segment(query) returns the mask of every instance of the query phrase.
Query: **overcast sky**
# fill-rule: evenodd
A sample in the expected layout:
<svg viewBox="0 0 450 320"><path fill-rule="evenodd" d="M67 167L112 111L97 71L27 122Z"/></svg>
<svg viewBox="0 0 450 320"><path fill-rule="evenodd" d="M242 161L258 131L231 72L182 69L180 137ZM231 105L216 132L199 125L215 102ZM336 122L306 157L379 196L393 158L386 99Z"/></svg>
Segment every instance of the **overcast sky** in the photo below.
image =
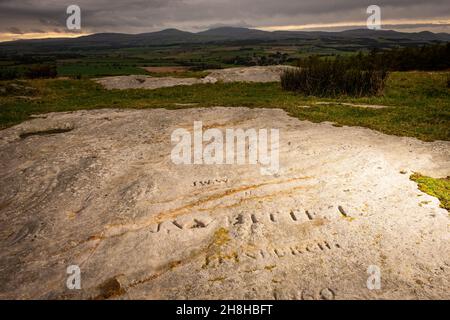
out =
<svg viewBox="0 0 450 320"><path fill-rule="evenodd" d="M450 32L450 5L448 0L307 0L125 0L0 0L0 41L9 38L21 38L43 36L66 35L66 7L72 4L80 5L82 13L82 33L111 32L138 33L154 31L169 28L176 28L188 31L199 31L218 26L241 26L271 30L281 29L288 30L340 30L364 26L368 16L366 10L369 5L375 4L381 7L384 29L393 29L405 31L417 31L428 30L434 32Z"/></svg>

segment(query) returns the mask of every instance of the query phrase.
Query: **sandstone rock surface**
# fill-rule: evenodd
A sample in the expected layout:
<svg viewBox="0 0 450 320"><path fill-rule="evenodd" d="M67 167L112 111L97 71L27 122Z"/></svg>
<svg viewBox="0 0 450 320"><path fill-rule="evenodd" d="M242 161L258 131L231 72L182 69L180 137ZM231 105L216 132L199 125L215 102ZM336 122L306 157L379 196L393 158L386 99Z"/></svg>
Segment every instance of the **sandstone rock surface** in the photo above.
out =
<svg viewBox="0 0 450 320"><path fill-rule="evenodd" d="M279 82L281 73L288 68L293 68L289 66L256 66L254 67L244 67L215 70L208 70L209 75L203 78L156 77L142 75L120 76L105 77L96 79L96 81L108 89L153 89L183 85L186 86L197 84L201 84L221 82L271 82Z"/></svg>
<svg viewBox="0 0 450 320"><path fill-rule="evenodd" d="M329 123L316 124L291 118L283 110L235 108L181 109L179 110L98 110L47 114L0 132L0 298L39 299L337 299L393 298L450 299L450 224L448 212L440 207L437 199L421 192L408 175L415 171L434 176L450 176L450 142L425 143L411 138L389 136L363 128L351 127L334 127ZM193 121L201 121L207 126L217 128L278 128L280 132L280 172L273 176L261 176L258 165L176 165L171 162L171 134L177 127L192 130ZM77 264L81 270L81 290L68 290L66 268ZM373 264L381 269L381 290L367 289L368 269Z"/></svg>

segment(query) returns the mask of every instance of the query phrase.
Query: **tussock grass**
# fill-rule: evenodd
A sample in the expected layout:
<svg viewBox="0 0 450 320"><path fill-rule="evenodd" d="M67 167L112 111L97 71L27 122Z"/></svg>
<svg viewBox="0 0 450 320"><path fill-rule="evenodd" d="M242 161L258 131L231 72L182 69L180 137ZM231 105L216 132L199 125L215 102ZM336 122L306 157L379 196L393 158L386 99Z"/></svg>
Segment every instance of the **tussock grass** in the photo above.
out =
<svg viewBox="0 0 450 320"><path fill-rule="evenodd" d="M338 57L334 59L321 59L317 56L313 56L299 62L298 69L289 69L284 72L281 77L281 85L284 90L294 91L306 95L311 95L325 97L333 97L345 95L358 97L380 95L383 91L388 74L385 70L377 69L372 66L351 63L353 58L344 58Z"/></svg>

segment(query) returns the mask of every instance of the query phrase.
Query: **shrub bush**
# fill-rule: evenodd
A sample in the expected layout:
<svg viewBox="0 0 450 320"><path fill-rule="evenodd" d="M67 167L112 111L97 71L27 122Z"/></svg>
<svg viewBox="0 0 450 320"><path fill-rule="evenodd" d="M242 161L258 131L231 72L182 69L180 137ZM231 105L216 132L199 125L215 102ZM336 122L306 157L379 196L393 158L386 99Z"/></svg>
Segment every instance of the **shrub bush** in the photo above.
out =
<svg viewBox="0 0 450 320"><path fill-rule="evenodd" d="M323 96L328 96L332 97L341 95L362 96L378 95L382 93L388 73L384 70L379 70L371 66L364 66L353 63L348 59L337 57L333 60L329 59L321 59L316 56L299 61L298 68L286 70L281 77L281 84L283 89L298 92L306 95Z"/></svg>

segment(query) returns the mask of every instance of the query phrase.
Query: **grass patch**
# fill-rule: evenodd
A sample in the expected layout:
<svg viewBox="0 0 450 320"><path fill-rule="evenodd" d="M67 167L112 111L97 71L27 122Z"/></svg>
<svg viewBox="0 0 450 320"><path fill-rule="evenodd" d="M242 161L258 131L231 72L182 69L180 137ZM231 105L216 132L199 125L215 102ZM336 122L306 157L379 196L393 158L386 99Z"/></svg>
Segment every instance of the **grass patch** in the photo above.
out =
<svg viewBox="0 0 450 320"><path fill-rule="evenodd" d="M139 89L127 90L107 90L89 79L76 80L44 79L0 82L0 128L5 128L29 119L30 115L50 112L108 108L167 108L172 109L187 108L186 104L191 103L198 107L210 107L214 106L282 108L291 115L300 119L316 122L330 121L339 126L345 125L366 127L393 135L415 137L425 141L442 140L450 140L450 90L447 86L447 77L449 73L441 72L393 72L386 84L384 95L375 97L357 98L342 96L330 100L283 91L279 83L223 83L182 86L152 90ZM338 105L345 102L360 104L372 104L391 106L385 109L371 109ZM337 103L329 105L315 105L319 101ZM300 108L305 105L312 108Z"/></svg>
<svg viewBox="0 0 450 320"><path fill-rule="evenodd" d="M445 209L450 212L450 177L438 179L433 178L422 175L418 173L414 173L410 178L410 179L418 184L419 189L423 192L435 197L439 199L441 203L441 207Z"/></svg>
<svg viewBox="0 0 450 320"><path fill-rule="evenodd" d="M58 65L57 70L59 76L68 77L85 77L89 78L93 77L110 76L135 75L144 75L148 74L145 70L135 65L103 63L97 62L99 63L62 63Z"/></svg>

